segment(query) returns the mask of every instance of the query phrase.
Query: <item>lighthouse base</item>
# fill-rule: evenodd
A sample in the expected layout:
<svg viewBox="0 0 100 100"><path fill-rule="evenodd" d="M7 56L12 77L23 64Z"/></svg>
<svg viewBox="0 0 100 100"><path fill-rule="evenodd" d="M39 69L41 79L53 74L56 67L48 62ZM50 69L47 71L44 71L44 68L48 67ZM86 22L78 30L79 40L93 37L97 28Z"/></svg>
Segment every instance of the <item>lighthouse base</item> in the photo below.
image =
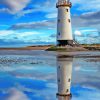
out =
<svg viewBox="0 0 100 100"><path fill-rule="evenodd" d="M71 100L72 96L72 94L65 95L67 94L61 94L57 93L56 95L58 99L59 100Z"/></svg>
<svg viewBox="0 0 100 100"><path fill-rule="evenodd" d="M74 46L75 44L73 40L57 40L57 46L64 46L69 45L70 46Z"/></svg>

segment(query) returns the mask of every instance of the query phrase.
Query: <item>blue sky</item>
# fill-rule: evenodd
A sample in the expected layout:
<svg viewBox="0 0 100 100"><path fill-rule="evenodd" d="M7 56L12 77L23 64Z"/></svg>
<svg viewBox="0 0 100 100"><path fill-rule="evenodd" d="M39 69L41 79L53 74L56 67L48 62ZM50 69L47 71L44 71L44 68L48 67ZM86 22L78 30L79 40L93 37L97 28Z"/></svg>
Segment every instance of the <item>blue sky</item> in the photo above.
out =
<svg viewBox="0 0 100 100"><path fill-rule="evenodd" d="M40 44L49 43L55 43L56 39L55 37L56 31L56 26L57 10L55 6L57 1L58 0L0 0L0 47L5 46L15 46L16 43L16 46ZM91 43L91 38L93 43L100 43L100 19L100 1L98 0L92 0L88 2L86 1L88 0L71 0L73 6L71 9L72 24L73 30L73 34L75 34L76 38L80 43L84 43L84 41L88 41L85 43Z"/></svg>

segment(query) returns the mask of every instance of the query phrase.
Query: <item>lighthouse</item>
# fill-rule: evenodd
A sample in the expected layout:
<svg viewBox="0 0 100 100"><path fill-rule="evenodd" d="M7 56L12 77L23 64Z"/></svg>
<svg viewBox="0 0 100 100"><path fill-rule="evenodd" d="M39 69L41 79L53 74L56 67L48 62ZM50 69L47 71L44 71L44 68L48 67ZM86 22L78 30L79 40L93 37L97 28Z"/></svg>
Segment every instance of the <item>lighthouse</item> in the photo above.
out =
<svg viewBox="0 0 100 100"><path fill-rule="evenodd" d="M73 58L67 58L61 57L57 57L57 77L58 89L58 93L57 94L58 100L70 100L71 94L70 90L71 86L71 82L72 68L72 64Z"/></svg>
<svg viewBox="0 0 100 100"><path fill-rule="evenodd" d="M57 27L57 46L64 46L68 45L73 46L74 42L73 41L72 31L71 22L70 9L72 6L72 2L71 4L70 0L65 1L67 0L58 0L58 3L56 4L56 8L58 8L58 12Z"/></svg>

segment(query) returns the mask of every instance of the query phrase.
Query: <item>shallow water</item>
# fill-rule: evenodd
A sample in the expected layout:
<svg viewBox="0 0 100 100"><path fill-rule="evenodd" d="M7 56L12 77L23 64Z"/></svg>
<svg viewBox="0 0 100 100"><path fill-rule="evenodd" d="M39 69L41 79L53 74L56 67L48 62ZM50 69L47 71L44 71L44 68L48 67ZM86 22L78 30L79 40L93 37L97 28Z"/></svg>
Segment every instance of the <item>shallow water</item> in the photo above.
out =
<svg viewBox="0 0 100 100"><path fill-rule="evenodd" d="M29 51L20 51L22 52L16 51L1 51L0 54L1 54L0 57L0 100L44 100L57 100L56 95L57 91L57 61L56 56L54 52L46 52L46 53L43 51L32 51L29 53L27 53ZM99 100L100 98L100 58L73 58L73 62L72 77L72 83L71 87L72 99L70 100Z"/></svg>

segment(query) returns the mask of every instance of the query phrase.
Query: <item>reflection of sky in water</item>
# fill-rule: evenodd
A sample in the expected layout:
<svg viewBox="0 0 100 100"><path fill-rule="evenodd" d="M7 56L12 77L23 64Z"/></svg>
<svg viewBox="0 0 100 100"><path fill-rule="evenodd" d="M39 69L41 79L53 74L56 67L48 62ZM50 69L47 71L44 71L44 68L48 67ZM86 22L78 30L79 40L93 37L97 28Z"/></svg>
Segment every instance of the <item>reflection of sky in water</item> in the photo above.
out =
<svg viewBox="0 0 100 100"><path fill-rule="evenodd" d="M56 100L57 87L56 80L56 60L54 56L50 57L46 57L22 56L0 56L0 100L42 100ZM100 98L100 74L99 76L100 68L99 69L100 64L98 60L97 61L97 62L90 59L91 58L83 59L82 58L80 59L78 58L73 60L73 69L72 86L71 90L73 95L72 100L99 100Z"/></svg>

